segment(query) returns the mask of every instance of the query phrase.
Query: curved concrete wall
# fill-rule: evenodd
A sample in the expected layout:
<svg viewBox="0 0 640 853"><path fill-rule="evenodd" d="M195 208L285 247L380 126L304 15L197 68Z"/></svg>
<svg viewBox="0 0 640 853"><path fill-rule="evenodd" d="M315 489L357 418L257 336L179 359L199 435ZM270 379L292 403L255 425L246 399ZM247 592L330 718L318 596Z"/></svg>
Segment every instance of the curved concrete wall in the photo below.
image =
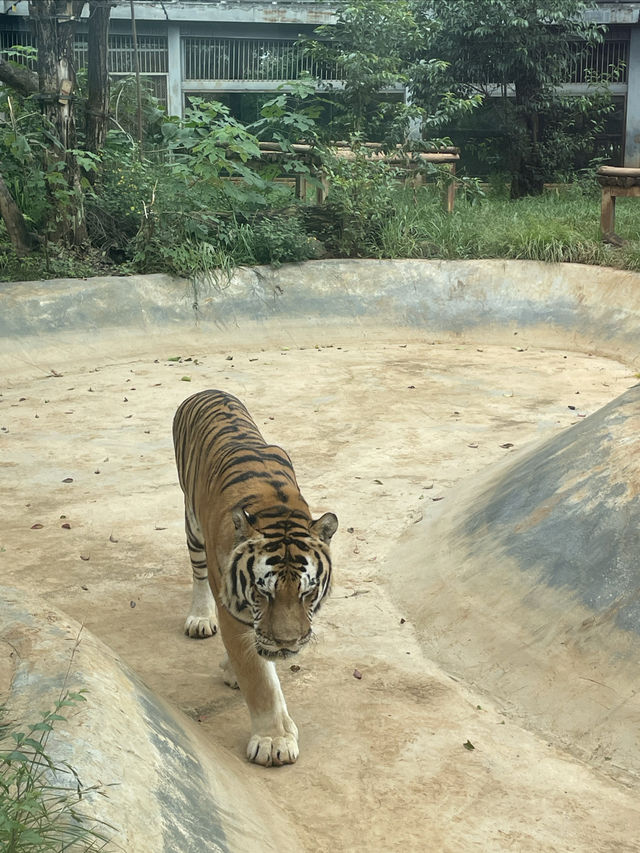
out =
<svg viewBox="0 0 640 853"><path fill-rule="evenodd" d="M393 550L393 570L386 579L391 591L421 635L427 654L469 683L505 701L510 708L526 718L526 725L560 737L567 747L610 772L618 770L640 775L640 698L637 687L640 677L640 385L635 386L583 421L458 487L438 516L417 524L404 534Z"/></svg>
<svg viewBox="0 0 640 853"><path fill-rule="evenodd" d="M0 286L0 340L59 331L89 332L110 327L185 327L195 321L224 328L270 322L319 325L348 321L354 327L370 325L403 326L441 335L461 333L496 342L519 332L521 341L529 337L541 345L571 346L621 358L630 363L640 360L640 275L606 268L518 261L329 261L286 266L275 270L267 267L239 269L230 281L189 283L162 275L12 283Z"/></svg>
<svg viewBox="0 0 640 853"><path fill-rule="evenodd" d="M87 788L97 784L99 791L86 793L78 810L113 827L105 832L114 840L115 848L136 853L277 853L297 851L296 834L285 813L272 800L260 780L247 776L245 763L201 736L195 724L182 713L156 697L113 652L77 623L39 599L6 587L0 587L1 614L0 629L0 701L8 707L8 717L22 724L39 722L41 711L51 711L64 688L74 692L86 689L86 703L61 710L67 719L56 723L46 749L58 765L68 761ZM70 785L69 777L60 782Z"/></svg>

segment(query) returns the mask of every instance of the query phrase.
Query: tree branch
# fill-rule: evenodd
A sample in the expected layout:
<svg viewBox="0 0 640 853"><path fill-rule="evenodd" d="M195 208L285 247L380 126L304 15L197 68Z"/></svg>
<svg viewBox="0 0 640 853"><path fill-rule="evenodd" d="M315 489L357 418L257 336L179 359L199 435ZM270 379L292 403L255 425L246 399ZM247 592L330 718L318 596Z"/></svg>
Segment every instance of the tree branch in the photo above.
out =
<svg viewBox="0 0 640 853"><path fill-rule="evenodd" d="M13 89L20 94L26 96L36 93L38 90L38 75L34 72L23 66L11 63L0 57L0 81Z"/></svg>

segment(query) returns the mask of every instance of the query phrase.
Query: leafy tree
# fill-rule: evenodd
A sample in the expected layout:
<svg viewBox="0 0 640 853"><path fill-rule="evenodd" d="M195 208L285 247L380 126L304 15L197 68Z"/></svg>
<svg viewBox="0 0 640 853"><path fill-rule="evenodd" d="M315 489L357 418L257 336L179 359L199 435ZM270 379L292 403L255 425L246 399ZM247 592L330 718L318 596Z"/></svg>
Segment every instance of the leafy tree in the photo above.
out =
<svg viewBox="0 0 640 853"><path fill-rule="evenodd" d="M24 213L11 191L7 171L28 157L29 169L19 182L22 187L30 177L46 190L50 204L48 231L53 237L77 244L83 243L87 237L84 207L86 168L92 168L95 158L90 155L99 151L104 142L108 117L108 79L106 63L109 16L115 0L89 0L89 62L86 139L87 153L78 149L74 103L77 90L73 51L73 40L76 24L86 4L86 0L29 0L29 14L36 38L37 73L10 59L0 58L0 82L20 97L35 98L41 114L40 137L35 147L12 116L5 128L0 127L0 147L10 151L14 158L3 162L3 173L0 177L1 214L14 247L19 254L26 254L32 245Z"/></svg>
<svg viewBox="0 0 640 853"><path fill-rule="evenodd" d="M554 158L571 153L571 129L578 122L591 138L609 105L609 98L601 88L582 98L570 98L562 95L559 87L568 80L571 67L590 46L602 40L602 28L586 19L587 4L581 0L409 0L415 17L427 21L437 20L437 27L430 27L426 50L447 59L451 90L460 98L478 94L484 97L499 95L503 128L506 132L512 197L541 193L545 177L553 170ZM417 73L413 79L414 98L419 101L429 96L431 82ZM584 131L582 138L574 135L573 146L585 145Z"/></svg>
<svg viewBox="0 0 640 853"><path fill-rule="evenodd" d="M344 89L338 102L347 115L352 132L361 133L367 131L367 118L378 108L379 94L382 90L395 88L407 82L406 67L408 58L421 42L421 34L406 0L354 0L339 7L337 23L316 28L319 39L307 42L307 48L319 62L336 68L339 80L344 81Z"/></svg>
<svg viewBox="0 0 640 853"><path fill-rule="evenodd" d="M383 142L394 144L405 140L413 127L421 126L424 136L433 137L444 122L449 120L460 111L473 108L479 100L474 97L459 97L447 90L447 80L443 73L448 65L424 47L431 43L431 33L437 22L412 6L411 0L353 0L339 5L337 23L316 28L318 39L305 42L307 50L322 65L335 68L342 86L331 93L337 109L333 139L355 134L367 138L381 137ZM423 85L420 106L400 100L390 101L388 94L394 90L400 96L416 77L429 82L429 97Z"/></svg>
<svg viewBox="0 0 640 853"><path fill-rule="evenodd" d="M29 14L36 37L37 55L38 97L43 115L52 132L61 168L57 173L59 177L54 198L58 201L56 237L69 236L74 244L82 243L86 238L80 168L74 154L77 144L74 104L73 98L76 86L76 75L73 57L73 40L76 22L85 4L85 0L29 0Z"/></svg>
<svg viewBox="0 0 640 853"><path fill-rule="evenodd" d="M398 142L406 136L412 119L419 117L422 138L427 140L441 137L461 113L475 109L485 98L499 104L501 129L505 135L512 197L540 193L545 179L562 169L567 169L578 151L588 149L612 104L603 82L581 98L564 96L559 87L568 80L572 65L592 46L603 39L602 28L586 20L587 3L582 0L426 0L352 0L339 5L337 24L318 28L319 39L306 44L316 59L334 65L345 87L335 93L339 114L334 136L348 127L371 139L377 130L383 141ZM407 85L412 106L384 104L380 92Z"/></svg>

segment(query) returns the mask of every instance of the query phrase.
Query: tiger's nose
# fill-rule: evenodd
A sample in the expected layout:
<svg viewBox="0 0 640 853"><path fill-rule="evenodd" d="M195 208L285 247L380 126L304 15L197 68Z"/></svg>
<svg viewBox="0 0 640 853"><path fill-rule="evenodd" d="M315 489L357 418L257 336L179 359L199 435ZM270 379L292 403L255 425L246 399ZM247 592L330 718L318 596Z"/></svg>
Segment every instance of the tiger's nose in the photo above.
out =
<svg viewBox="0 0 640 853"><path fill-rule="evenodd" d="M273 642L282 648L286 648L292 650L296 650L310 638L311 632L310 630L306 635L302 637L298 636L293 638L279 638L273 637Z"/></svg>

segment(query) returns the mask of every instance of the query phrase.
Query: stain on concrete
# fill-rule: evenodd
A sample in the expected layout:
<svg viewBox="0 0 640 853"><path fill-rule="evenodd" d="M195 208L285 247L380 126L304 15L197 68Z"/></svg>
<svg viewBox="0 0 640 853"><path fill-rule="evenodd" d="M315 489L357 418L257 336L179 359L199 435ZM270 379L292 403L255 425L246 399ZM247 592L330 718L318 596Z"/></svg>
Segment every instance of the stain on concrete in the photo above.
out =
<svg viewBox="0 0 640 853"><path fill-rule="evenodd" d="M139 703L146 721L149 738L162 758L162 765L159 772L159 786L155 793L163 815L164 853L201 853L206 850L212 853L230 853L218 808L212 793L205 769L195 755L193 745L171 715L140 680L129 674L135 687Z"/></svg>
<svg viewBox="0 0 640 853"><path fill-rule="evenodd" d="M463 529L471 543L488 536L493 548L513 558L523 573L536 575L548 587L562 587L572 592L580 602L596 612L600 622L610 621L620 628L640 634L640 497L637 488L640 471L640 385L636 385L626 393L586 419L553 438L523 458L488 490L481 494Z"/></svg>

